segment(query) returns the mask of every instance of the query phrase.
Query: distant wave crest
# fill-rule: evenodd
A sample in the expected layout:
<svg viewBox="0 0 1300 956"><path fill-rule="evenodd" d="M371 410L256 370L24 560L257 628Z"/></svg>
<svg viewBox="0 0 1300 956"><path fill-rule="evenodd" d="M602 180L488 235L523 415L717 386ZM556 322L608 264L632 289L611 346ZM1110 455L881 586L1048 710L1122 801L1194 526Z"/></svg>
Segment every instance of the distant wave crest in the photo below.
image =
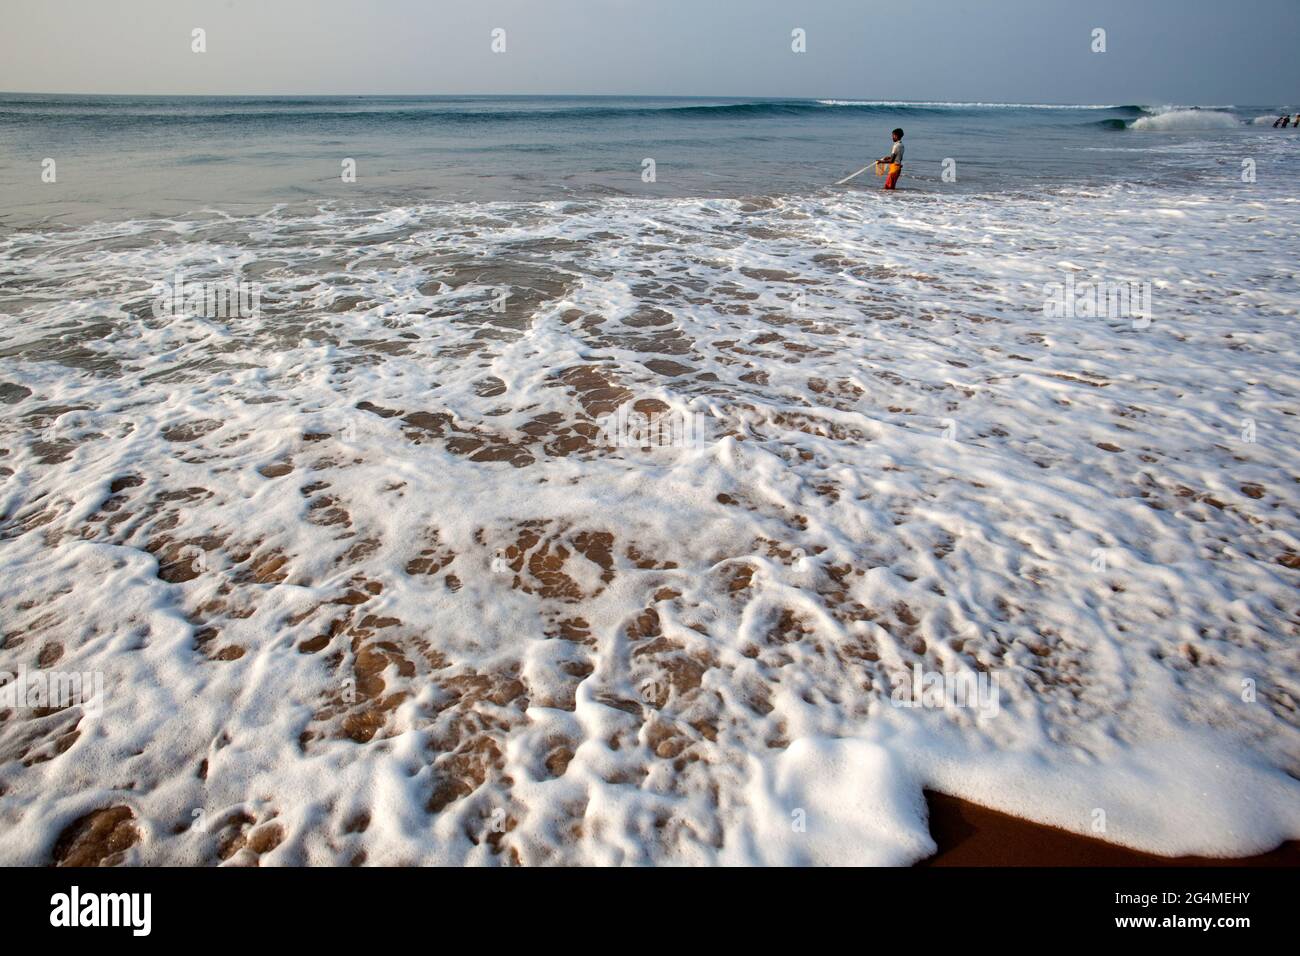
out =
<svg viewBox="0 0 1300 956"><path fill-rule="evenodd" d="M1130 128L1136 130L1186 130L1231 128L1241 125L1240 120L1231 114L1215 110L1191 108L1187 109L1176 109L1140 117L1133 121Z"/></svg>
<svg viewBox="0 0 1300 956"><path fill-rule="evenodd" d="M869 108L944 110L990 110L995 109L1018 110L1125 110L1140 111L1143 107L1132 105L1049 104L1003 103L987 102L911 101L880 101L823 99L816 102L821 105L826 106Z"/></svg>
<svg viewBox="0 0 1300 956"><path fill-rule="evenodd" d="M686 118L817 115L846 110L864 114L925 115L987 111L1116 111L1134 116L1143 113L1139 106L882 101L826 99L818 100L763 100L710 102L587 103L486 108L472 102L421 103L408 100L373 101L362 98L328 100L271 98L138 103L84 99L43 102L0 99L0 122L18 124L28 121L73 123L107 121L120 125L314 123L353 123L466 124L610 119L643 117Z"/></svg>
<svg viewBox="0 0 1300 956"><path fill-rule="evenodd" d="M1248 122L1227 111L1228 108L1170 106L1166 107L1139 107L1140 115L1130 119L1110 118L1098 120L1096 125L1105 128L1121 130L1158 131L1210 130L1234 128L1244 125Z"/></svg>
<svg viewBox="0 0 1300 956"><path fill-rule="evenodd" d="M573 100L551 103L516 100L508 104L488 106L471 98L448 100L409 98L187 98L139 102L130 98L0 97L0 125L64 123L71 125L106 122L118 126L228 125L243 126L300 124L350 126L354 124L466 125L633 119L695 119L835 115L926 116L1027 113L1070 115L1108 113L1092 122L1108 129L1163 130L1219 129L1249 123L1220 107L1065 104L829 99L683 100Z"/></svg>

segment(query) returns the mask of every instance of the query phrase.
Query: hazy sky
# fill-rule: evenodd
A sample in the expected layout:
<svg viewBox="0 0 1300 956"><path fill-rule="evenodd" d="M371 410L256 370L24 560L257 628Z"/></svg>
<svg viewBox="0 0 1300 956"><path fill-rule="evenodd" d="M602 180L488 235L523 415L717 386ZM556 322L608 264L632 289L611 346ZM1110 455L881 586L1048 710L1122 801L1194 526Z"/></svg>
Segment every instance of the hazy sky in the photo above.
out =
<svg viewBox="0 0 1300 956"><path fill-rule="evenodd" d="M672 0L0 0L0 91L114 93L617 93L1031 102L1295 105L1300 98L1300 0ZM206 29L207 53L191 53L191 29ZM506 31L506 53L493 54L490 33L498 26ZM807 53L791 52L791 30L806 30ZM1092 29L1106 29L1107 53L1092 53Z"/></svg>

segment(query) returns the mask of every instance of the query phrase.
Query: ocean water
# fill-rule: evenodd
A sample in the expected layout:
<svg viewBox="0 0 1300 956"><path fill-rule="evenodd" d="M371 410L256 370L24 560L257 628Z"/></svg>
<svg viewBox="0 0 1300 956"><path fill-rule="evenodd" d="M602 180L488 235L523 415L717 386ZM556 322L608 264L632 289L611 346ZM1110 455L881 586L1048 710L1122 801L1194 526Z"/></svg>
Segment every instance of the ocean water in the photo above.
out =
<svg viewBox="0 0 1300 956"><path fill-rule="evenodd" d="M752 100L583 97L309 97L305 98L87 97L0 94L0 211L10 223L32 217L121 218L192 212L203 207L254 213L282 203L384 203L531 200L624 196L643 198L744 196L815 192L890 150L890 129L906 128L908 189L951 193L1033 186L1104 184L1117 181L1184 185L1227 172L1235 178L1237 149L1260 150L1260 161L1294 156L1293 137L1252 122L1277 118L1278 109L1111 106L1030 106L880 103L850 100ZM38 190L41 160L53 157L60 171L58 190ZM341 161L356 160L356 183L342 182ZM656 161L656 182L643 182L644 159ZM942 181L944 159L955 161L956 181Z"/></svg>
<svg viewBox="0 0 1300 956"><path fill-rule="evenodd" d="M0 669L37 688L74 673L103 691L67 706L0 696L0 861L30 865L64 859L91 818L117 835L86 854L137 863L910 863L930 853L923 787L1153 852L1243 855L1300 835L1300 561L1297 393L1298 131L1272 129L1267 107L1043 106L578 98L145 99L2 96L0 114ZM903 189L884 195L870 172L846 188L828 185L887 150L889 128L907 128Z"/></svg>

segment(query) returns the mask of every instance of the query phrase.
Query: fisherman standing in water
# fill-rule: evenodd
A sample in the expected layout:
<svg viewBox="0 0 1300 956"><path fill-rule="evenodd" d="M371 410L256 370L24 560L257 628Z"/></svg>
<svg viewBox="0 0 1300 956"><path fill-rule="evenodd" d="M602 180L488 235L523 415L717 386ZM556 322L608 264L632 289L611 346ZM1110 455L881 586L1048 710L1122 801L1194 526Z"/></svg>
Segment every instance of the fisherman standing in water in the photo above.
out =
<svg viewBox="0 0 1300 956"><path fill-rule="evenodd" d="M888 174L883 188L887 190L894 190L901 171L904 152L904 147L901 141L904 135L904 129L897 128L892 131L893 146L890 154L881 158L878 162L890 164Z"/></svg>

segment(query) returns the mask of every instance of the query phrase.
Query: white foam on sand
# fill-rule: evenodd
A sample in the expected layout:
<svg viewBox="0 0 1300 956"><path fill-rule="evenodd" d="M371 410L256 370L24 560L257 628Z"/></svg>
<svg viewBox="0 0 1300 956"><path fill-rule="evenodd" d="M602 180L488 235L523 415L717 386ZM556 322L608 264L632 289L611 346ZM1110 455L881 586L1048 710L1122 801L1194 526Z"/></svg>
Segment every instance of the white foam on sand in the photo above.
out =
<svg viewBox="0 0 1300 956"><path fill-rule="evenodd" d="M9 712L0 723L0 861L45 864L63 827L97 807L129 806L142 836L125 859L159 862L368 863L908 863L930 854L923 786L1087 834L1103 811L1106 838L1157 853L1248 854L1300 835L1300 665L1297 661L1296 246L1298 204L1264 181L1253 191L1227 171L1223 185L1177 193L1122 187L994 198L837 193L761 200L620 200L267 214L11 232L0 241L5 320L0 330L0 667L103 672L103 711ZM258 319L153 317L154 284L181 269L192 279L242 276L260 284ZM699 417L707 440L695 447L608 447L594 430L611 408L641 398ZM1067 279L1150 282L1154 317L1044 316L1045 286ZM998 709L895 706L890 697L915 671L996 679ZM278 838L239 848L238 832L278 827Z"/></svg>

